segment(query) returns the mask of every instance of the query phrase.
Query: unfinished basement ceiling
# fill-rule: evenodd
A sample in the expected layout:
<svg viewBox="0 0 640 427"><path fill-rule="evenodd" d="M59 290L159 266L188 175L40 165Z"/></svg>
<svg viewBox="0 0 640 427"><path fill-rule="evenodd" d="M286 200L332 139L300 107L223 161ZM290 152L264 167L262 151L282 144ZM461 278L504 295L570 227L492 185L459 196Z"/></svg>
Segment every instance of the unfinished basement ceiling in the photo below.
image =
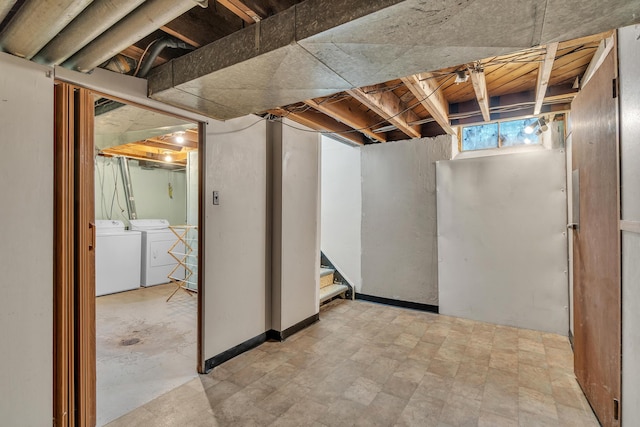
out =
<svg viewBox="0 0 640 427"><path fill-rule="evenodd" d="M150 163L182 167L186 166L187 152L197 149L198 139L198 131L195 123L136 106L123 104L95 95L96 113L94 124L95 147L98 155L113 156L123 156Z"/></svg>
<svg viewBox="0 0 640 427"><path fill-rule="evenodd" d="M221 120L253 113L285 116L316 129L339 133L356 143L382 142L453 132L452 125L537 113L566 111L575 92L574 83L583 79L591 61L607 46L608 30L640 22L640 0L350 0L211 0L207 1L185 0L83 0L0 0L0 49L42 63L86 71L98 66L122 73L143 76L149 67L149 97Z"/></svg>

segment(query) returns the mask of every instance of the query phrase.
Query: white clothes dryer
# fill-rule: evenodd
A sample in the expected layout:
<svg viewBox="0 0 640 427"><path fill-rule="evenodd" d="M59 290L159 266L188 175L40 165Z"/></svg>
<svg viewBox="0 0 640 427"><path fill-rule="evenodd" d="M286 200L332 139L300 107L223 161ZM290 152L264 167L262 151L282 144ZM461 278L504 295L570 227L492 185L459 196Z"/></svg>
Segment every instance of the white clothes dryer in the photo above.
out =
<svg viewBox="0 0 640 427"><path fill-rule="evenodd" d="M95 265L96 283L96 296L100 296L140 288L141 251L141 231L126 231L123 221L115 220L96 220L96 229Z"/></svg>
<svg viewBox="0 0 640 427"><path fill-rule="evenodd" d="M165 219L139 219L130 221L131 229L142 233L141 257L142 261L141 267L140 284L145 287L168 283L170 280L168 276L178 263L168 252L178 239L176 235L169 228L169 221ZM180 280L185 278L185 271L184 267L179 267L171 276ZM173 250L177 253L184 253L184 244L180 243Z"/></svg>

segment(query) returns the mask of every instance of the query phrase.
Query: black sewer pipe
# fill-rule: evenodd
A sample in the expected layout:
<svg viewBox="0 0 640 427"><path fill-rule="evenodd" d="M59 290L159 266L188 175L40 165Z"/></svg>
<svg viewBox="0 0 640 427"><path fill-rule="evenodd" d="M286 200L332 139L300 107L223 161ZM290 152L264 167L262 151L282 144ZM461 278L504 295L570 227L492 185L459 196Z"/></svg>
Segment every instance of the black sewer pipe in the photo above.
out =
<svg viewBox="0 0 640 427"><path fill-rule="evenodd" d="M194 50L194 47L184 42L171 37L164 37L157 40L152 46L146 57L142 59L142 64L136 76L142 78L146 77L149 72L150 71L155 60L165 48L178 48L188 50Z"/></svg>

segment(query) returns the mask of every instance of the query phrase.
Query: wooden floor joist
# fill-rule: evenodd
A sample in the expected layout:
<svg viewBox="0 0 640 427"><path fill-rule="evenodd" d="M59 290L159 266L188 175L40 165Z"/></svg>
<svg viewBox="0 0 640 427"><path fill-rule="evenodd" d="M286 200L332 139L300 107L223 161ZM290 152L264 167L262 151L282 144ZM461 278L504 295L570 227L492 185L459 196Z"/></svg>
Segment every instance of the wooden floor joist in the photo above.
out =
<svg viewBox="0 0 640 427"><path fill-rule="evenodd" d="M369 86L367 87L353 89L346 91L353 97L365 105L381 117L393 124L400 130L412 138L421 138L420 125L409 125L409 123L415 122L421 119L399 99L400 98L391 91L375 86Z"/></svg>
<svg viewBox="0 0 640 427"><path fill-rule="evenodd" d="M401 79L407 87L420 102L434 119L442 128L447 134L456 135L456 132L451 125L449 119L449 105L447 100L438 86L438 82L433 74L429 73L421 73L423 74L409 76Z"/></svg>
<svg viewBox="0 0 640 427"><path fill-rule="evenodd" d="M315 99L311 99L304 102L309 106L329 116L338 121L343 123L360 132L366 135L372 139L379 142L387 142L384 133L375 133L371 128L372 123L370 123L368 117L356 111L354 111L342 103L338 102L329 103L327 102L322 103Z"/></svg>

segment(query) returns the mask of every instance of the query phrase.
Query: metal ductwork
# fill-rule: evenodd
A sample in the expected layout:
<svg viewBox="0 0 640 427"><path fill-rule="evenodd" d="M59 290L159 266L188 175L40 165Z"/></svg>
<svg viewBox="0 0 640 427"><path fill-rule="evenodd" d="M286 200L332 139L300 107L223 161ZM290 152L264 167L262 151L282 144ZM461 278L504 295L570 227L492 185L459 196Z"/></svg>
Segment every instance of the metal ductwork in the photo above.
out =
<svg viewBox="0 0 640 427"><path fill-rule="evenodd" d="M32 60L47 65L57 65L63 62L126 16L144 2L144 0L96 0L91 4L41 50L37 54Z"/></svg>
<svg viewBox="0 0 640 427"><path fill-rule="evenodd" d="M40 1L32 0L27 0L6 26L0 35L0 49L14 55L30 59L51 40L91 3L91 0L44 0Z"/></svg>
<svg viewBox="0 0 640 427"><path fill-rule="evenodd" d="M179 48L189 50L194 50L194 47L191 46L184 42L171 37L163 37L155 42L148 54L144 59L137 75L137 76L142 78L146 77L149 71L150 71L155 60L165 48Z"/></svg>
<svg viewBox="0 0 640 427"><path fill-rule="evenodd" d="M2 22L8 14L13 6L16 2L16 0L0 0L0 23L3 23Z"/></svg>
<svg viewBox="0 0 640 427"><path fill-rule="evenodd" d="M84 72L88 72L105 61L114 56L159 28L197 5L207 7L207 0L148 0L132 12L63 63L64 67Z"/></svg>

